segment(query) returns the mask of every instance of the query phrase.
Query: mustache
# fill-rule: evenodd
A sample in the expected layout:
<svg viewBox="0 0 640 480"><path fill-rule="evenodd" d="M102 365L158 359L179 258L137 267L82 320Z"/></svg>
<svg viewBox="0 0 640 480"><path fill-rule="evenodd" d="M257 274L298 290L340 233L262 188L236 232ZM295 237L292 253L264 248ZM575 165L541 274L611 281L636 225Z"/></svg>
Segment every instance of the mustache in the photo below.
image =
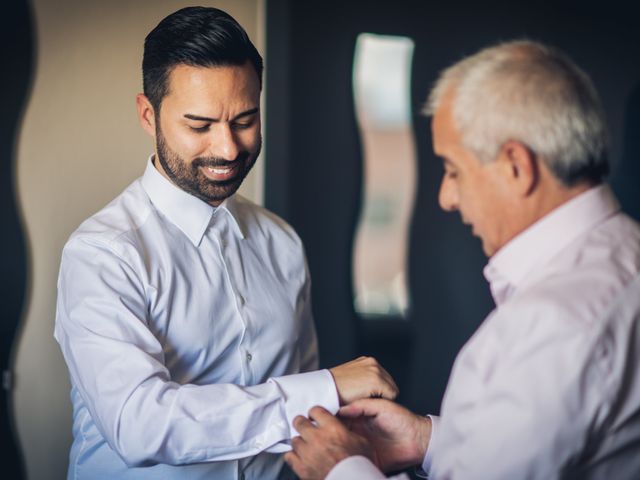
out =
<svg viewBox="0 0 640 480"><path fill-rule="evenodd" d="M220 157L198 157L192 161L192 168L207 167L222 167L229 166L230 163L239 162L245 162L250 154L248 151L241 151L235 158L231 160Z"/></svg>

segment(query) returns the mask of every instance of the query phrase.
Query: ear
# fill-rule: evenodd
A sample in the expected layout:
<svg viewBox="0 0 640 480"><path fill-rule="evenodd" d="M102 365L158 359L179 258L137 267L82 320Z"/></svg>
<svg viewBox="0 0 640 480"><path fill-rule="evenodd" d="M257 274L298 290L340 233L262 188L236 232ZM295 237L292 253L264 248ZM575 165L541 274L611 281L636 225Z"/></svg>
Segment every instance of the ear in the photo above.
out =
<svg viewBox="0 0 640 480"><path fill-rule="evenodd" d="M148 134L154 138L156 134L155 117L155 112L148 98L144 94L140 93L136 95L136 107L139 121L142 127Z"/></svg>
<svg viewBox="0 0 640 480"><path fill-rule="evenodd" d="M520 142L511 140L506 142L501 148L498 159L502 164L505 173L512 188L521 196L527 196L533 191L539 180L538 160L535 154L525 145Z"/></svg>

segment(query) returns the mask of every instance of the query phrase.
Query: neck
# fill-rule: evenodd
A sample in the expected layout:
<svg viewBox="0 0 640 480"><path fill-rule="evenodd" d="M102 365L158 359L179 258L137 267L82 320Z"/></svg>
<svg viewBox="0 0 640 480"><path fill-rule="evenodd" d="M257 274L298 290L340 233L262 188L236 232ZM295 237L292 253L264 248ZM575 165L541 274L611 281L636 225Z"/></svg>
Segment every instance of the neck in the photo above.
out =
<svg viewBox="0 0 640 480"><path fill-rule="evenodd" d="M563 185L556 181L548 182L545 188L540 191L537 196L538 198L534 200L533 219L532 224L547 215L552 211L569 201L595 186L592 182L582 182L576 185L569 187Z"/></svg>
<svg viewBox="0 0 640 480"><path fill-rule="evenodd" d="M512 220L515 227L512 229L510 238L514 237L522 232L557 208L597 185L590 182L582 182L576 185L569 187L563 185L554 178L549 178L540 182L532 192L526 197L521 199L521 208L514 208Z"/></svg>

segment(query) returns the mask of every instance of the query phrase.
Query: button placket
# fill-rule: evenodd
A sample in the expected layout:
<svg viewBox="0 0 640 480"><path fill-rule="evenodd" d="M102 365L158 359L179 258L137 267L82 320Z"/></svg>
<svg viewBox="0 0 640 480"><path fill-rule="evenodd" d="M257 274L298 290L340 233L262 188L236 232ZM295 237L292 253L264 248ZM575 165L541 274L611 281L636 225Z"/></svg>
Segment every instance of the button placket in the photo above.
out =
<svg viewBox="0 0 640 480"><path fill-rule="evenodd" d="M242 307L245 305L245 300L243 296L241 294L237 293L236 296L237 301L239 306Z"/></svg>
<svg viewBox="0 0 640 480"><path fill-rule="evenodd" d="M250 333L249 322L244 308L246 304L246 299L241 293L236 280L236 272L233 266L238 264L233 260L238 253L232 239L226 238L233 235L233 225L229 225L229 218L221 216L217 218L215 233L215 238L218 245L218 249L221 260L226 272L226 277L236 305L236 311L239 319L242 323L244 330L239 347L241 350L242 360L242 368L244 375L244 381L250 384L254 382L254 372L251 364L254 359L254 355L247 349L250 343Z"/></svg>

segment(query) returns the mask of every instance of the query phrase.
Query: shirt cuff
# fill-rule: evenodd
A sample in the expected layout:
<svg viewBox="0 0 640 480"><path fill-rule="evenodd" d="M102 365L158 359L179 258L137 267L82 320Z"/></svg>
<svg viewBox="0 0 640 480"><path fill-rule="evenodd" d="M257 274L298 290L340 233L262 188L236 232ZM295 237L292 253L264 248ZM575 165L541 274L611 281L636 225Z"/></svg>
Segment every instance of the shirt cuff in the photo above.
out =
<svg viewBox="0 0 640 480"><path fill-rule="evenodd" d="M344 459L334 466L333 468L326 477L325 480L341 480L364 479L371 480L386 479L386 476L367 458L363 456L352 456Z"/></svg>
<svg viewBox="0 0 640 480"><path fill-rule="evenodd" d="M339 411L339 400L337 391L333 377L329 371L325 369L316 371L278 377L269 379L277 384L283 393L285 400L284 404L287 421L290 429L291 437L297 436L298 432L294 428L292 424L293 419L299 415L307 416L310 409L315 406L321 406L334 415Z"/></svg>
<svg viewBox="0 0 640 480"><path fill-rule="evenodd" d="M431 415L427 415L431 421L431 433L428 447L424 458L421 467L421 471L419 470L415 473L419 476L423 478L428 478L429 473L431 466L435 450L434 446L434 442L438 424L440 420L438 416Z"/></svg>

